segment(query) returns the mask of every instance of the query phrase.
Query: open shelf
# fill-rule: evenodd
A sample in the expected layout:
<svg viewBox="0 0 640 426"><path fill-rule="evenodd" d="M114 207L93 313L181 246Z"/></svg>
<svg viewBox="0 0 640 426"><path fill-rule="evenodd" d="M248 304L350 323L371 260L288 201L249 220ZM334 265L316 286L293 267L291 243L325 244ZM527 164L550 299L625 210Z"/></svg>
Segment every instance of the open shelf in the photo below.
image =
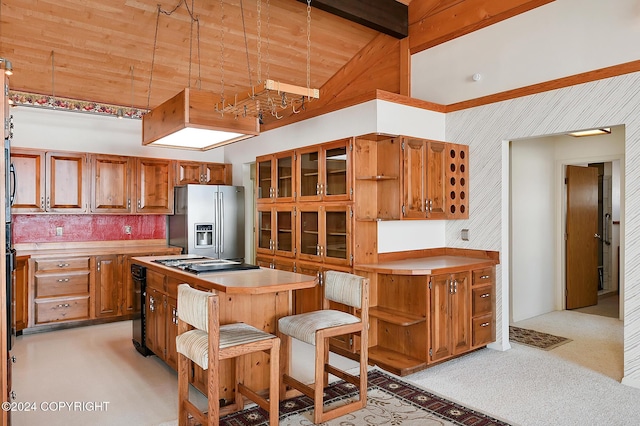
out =
<svg viewBox="0 0 640 426"><path fill-rule="evenodd" d="M368 348L369 364L377 365L383 369L399 376L404 376L425 369L427 365L427 361L411 357L384 347L376 346Z"/></svg>
<svg viewBox="0 0 640 426"><path fill-rule="evenodd" d="M389 323L404 326L414 325L426 321L426 318L422 316L377 306L369 308L369 315Z"/></svg>

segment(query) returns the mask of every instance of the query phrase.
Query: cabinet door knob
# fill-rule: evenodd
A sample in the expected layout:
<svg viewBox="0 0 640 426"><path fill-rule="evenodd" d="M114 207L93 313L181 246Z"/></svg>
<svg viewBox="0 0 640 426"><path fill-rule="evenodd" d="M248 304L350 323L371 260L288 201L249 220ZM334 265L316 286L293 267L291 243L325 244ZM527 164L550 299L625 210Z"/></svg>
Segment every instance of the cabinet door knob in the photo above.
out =
<svg viewBox="0 0 640 426"><path fill-rule="evenodd" d="M484 298L490 297L490 294L488 293L484 293L486 294L483 294L479 297Z"/></svg>
<svg viewBox="0 0 640 426"><path fill-rule="evenodd" d="M57 266L61 268L67 267L70 266L68 263L59 263Z"/></svg>
<svg viewBox="0 0 640 426"><path fill-rule="evenodd" d="M488 279L491 277L488 275L484 275L480 276L480 279Z"/></svg>
<svg viewBox="0 0 640 426"><path fill-rule="evenodd" d="M69 282L69 278L65 278L63 279L58 279L57 282Z"/></svg>
<svg viewBox="0 0 640 426"><path fill-rule="evenodd" d="M486 323L483 323L479 326L483 327L486 327L490 325L490 323L488 322L484 322Z"/></svg>

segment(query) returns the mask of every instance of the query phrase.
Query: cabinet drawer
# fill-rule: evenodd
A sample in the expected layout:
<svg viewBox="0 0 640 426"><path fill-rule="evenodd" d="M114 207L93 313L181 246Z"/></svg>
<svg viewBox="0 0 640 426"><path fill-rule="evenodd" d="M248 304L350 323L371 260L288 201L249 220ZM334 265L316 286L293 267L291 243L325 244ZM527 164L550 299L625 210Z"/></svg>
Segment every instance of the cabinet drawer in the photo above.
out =
<svg viewBox="0 0 640 426"><path fill-rule="evenodd" d="M61 296L73 294L89 293L89 271L79 271L77 272L71 272L64 274L50 274L35 276L36 297L42 297Z"/></svg>
<svg viewBox="0 0 640 426"><path fill-rule="evenodd" d="M495 341L495 321L492 314L479 317L472 320L472 346L474 347L488 344Z"/></svg>
<svg viewBox="0 0 640 426"><path fill-rule="evenodd" d="M74 258L46 259L35 259L35 271L54 271L76 269L89 269L89 257L78 257Z"/></svg>
<svg viewBox="0 0 640 426"><path fill-rule="evenodd" d="M473 271L472 285L476 285L491 284L495 282L495 267L489 267L487 268L481 269Z"/></svg>
<svg viewBox="0 0 640 426"><path fill-rule="evenodd" d="M78 319L88 319L89 315L89 296L42 301L35 300L36 308L36 324L41 324L45 323L71 320Z"/></svg>
<svg viewBox="0 0 640 426"><path fill-rule="evenodd" d="M474 288L472 291L472 316L487 314L493 312L494 300L494 286L486 286L479 288Z"/></svg>

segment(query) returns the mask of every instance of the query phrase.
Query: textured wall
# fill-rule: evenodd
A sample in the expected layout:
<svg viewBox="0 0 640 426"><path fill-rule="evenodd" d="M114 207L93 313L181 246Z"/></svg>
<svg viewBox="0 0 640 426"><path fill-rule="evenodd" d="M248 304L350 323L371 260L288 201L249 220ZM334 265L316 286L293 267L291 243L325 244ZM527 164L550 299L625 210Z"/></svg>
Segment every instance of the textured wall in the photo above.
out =
<svg viewBox="0 0 640 426"><path fill-rule="evenodd" d="M161 239L166 238L166 216L161 215L30 215L12 215L13 231L13 243L52 242L126 240ZM56 227L63 227L63 236L56 236ZM131 226L131 234L125 234L125 226Z"/></svg>
<svg viewBox="0 0 640 426"><path fill-rule="evenodd" d="M503 263L497 267L497 303L498 345L508 346L508 308L509 286L504 280L503 270L508 271L508 247L503 247L503 241L508 241L508 217L503 217L503 185L503 143L508 140L562 133L572 130L625 124L626 132L624 177L625 187L624 214L621 218L624 229L624 239L621 243L624 272L623 288L624 294L624 382L640 388L640 245L640 72L579 85L448 114L446 120L446 137L448 141L470 145L470 220L448 221L446 229L447 246L500 250ZM462 242L459 238L461 228L472 229L472 239L468 242Z"/></svg>

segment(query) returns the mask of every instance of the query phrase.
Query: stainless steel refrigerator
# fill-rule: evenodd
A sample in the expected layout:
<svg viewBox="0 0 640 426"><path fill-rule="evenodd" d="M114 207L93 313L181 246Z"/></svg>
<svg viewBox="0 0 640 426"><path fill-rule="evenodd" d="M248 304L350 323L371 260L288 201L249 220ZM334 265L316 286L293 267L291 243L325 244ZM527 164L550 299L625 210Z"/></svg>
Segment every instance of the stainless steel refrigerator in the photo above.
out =
<svg viewBox="0 0 640 426"><path fill-rule="evenodd" d="M244 200L244 187L219 185L202 185L194 184L175 187L174 214L168 217L168 239L170 245L182 247L185 254L193 254L215 258L243 261L245 253L244 241L245 237L244 220L245 215Z"/></svg>

